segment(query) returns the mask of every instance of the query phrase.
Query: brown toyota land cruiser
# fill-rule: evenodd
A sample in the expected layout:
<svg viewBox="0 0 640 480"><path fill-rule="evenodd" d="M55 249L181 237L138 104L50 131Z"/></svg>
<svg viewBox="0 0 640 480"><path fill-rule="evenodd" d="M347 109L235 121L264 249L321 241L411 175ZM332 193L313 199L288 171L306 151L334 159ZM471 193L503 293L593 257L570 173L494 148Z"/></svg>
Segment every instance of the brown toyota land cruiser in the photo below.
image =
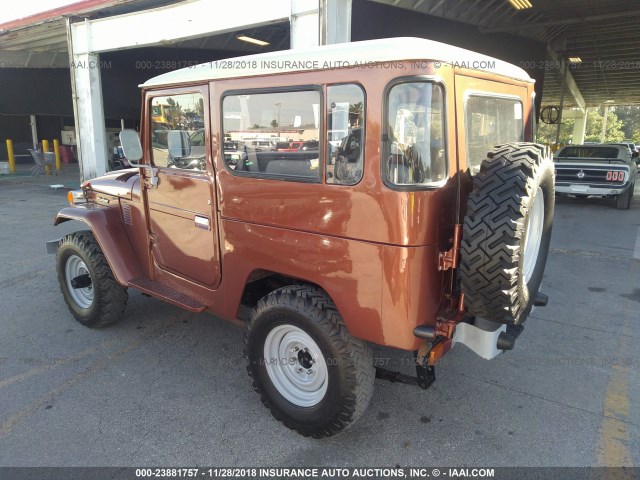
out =
<svg viewBox="0 0 640 480"><path fill-rule="evenodd" d="M548 149L534 143L533 80L520 68L495 59L425 39L405 38L361 42L255 55L165 73L142 84L142 132L123 130L119 136L128 161L136 166L84 182L81 191L69 193L71 206L60 211L54 222L83 221L87 229L48 243L48 251L57 252L57 270L62 293L75 319L89 327L106 327L122 317L131 288L196 313L206 311L246 326L245 353L253 386L276 418L302 434L319 438L341 432L363 413L371 399L375 377L429 387L435 379L435 364L456 343L462 343L487 360L511 348L533 306L547 304L539 290L548 254L554 208L554 168ZM373 367L372 343L414 352L416 376ZM158 130L152 114L162 105L172 105L176 125ZM316 148L277 150L276 144L293 140ZM205 121L192 131L183 118L196 115ZM235 158L224 153L233 142Z"/></svg>

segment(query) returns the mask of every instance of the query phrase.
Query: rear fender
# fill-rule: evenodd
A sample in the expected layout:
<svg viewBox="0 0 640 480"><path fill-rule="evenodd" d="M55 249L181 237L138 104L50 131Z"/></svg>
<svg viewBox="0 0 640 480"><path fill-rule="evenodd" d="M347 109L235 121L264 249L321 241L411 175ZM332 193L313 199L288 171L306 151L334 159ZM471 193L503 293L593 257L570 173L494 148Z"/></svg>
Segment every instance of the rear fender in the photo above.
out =
<svg viewBox="0 0 640 480"><path fill-rule="evenodd" d="M140 263L135 255L123 225L118 208L107 208L92 204L87 204L79 206L63 208L55 217L54 225L58 225L67 221L76 220L86 223L98 242L110 266L117 281L126 287L131 279L141 276Z"/></svg>

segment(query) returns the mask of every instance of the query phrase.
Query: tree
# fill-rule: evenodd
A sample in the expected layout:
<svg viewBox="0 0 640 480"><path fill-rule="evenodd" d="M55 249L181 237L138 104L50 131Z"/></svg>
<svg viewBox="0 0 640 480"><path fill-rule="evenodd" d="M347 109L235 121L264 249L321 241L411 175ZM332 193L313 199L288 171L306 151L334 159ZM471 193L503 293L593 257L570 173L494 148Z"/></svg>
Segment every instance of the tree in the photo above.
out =
<svg viewBox="0 0 640 480"><path fill-rule="evenodd" d="M278 127L278 123L277 120L273 119L270 123L271 126L275 128L276 127Z"/></svg>
<svg viewBox="0 0 640 480"><path fill-rule="evenodd" d="M585 141L594 142L600 142L601 138L604 108L595 107L587 109L587 122L585 134ZM622 129L622 121L620 121L615 113L610 109L607 115L607 127L605 137L605 142L615 142L624 141L625 135Z"/></svg>
<svg viewBox="0 0 640 480"><path fill-rule="evenodd" d="M550 144L554 143L556 140L557 125L548 124L540 122L538 127L537 140L539 143ZM563 119L560 131L560 143L568 143L572 138L575 120L572 118L567 119Z"/></svg>
<svg viewBox="0 0 640 480"><path fill-rule="evenodd" d="M603 108L597 107L589 107L587 110L587 122L585 132L585 142L600 142L603 118ZM619 142L625 139L625 133L622 129L624 123L617 116L613 109L610 109L607 116L607 128L605 138L605 142ZM538 130L538 141L542 143L550 144L555 142L557 125L551 125L540 122ZM573 118L567 118L562 120L559 142L565 144L570 143L572 139L575 121Z"/></svg>
<svg viewBox="0 0 640 480"><path fill-rule="evenodd" d="M629 105L627 106L618 106L612 107L616 115L623 123L622 129L626 140L640 140L640 106L636 105Z"/></svg>

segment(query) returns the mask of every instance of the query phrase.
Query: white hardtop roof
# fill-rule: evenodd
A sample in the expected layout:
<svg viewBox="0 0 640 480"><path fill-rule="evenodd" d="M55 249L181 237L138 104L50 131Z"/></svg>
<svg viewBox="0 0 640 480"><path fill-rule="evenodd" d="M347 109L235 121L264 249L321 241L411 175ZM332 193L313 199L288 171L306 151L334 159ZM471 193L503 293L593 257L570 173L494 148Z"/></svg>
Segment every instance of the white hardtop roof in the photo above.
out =
<svg viewBox="0 0 640 480"><path fill-rule="evenodd" d="M139 86L146 87L198 82L216 79L243 77L302 71L321 70L359 66L366 69L375 63L409 60L426 60L451 64L462 67L485 71L524 81L534 82L523 69L507 62L461 48L430 40L419 38L404 37L354 42L257 54L210 62L170 72L151 78Z"/></svg>

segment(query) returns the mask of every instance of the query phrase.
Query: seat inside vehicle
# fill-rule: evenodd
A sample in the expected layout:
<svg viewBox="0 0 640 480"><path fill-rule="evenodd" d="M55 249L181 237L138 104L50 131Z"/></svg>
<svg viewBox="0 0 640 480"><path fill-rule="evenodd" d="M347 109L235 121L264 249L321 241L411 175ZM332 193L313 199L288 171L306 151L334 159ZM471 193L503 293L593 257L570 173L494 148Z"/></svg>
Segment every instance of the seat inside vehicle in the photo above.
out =
<svg viewBox="0 0 640 480"><path fill-rule="evenodd" d="M318 151L277 152L252 152L241 162L237 166L236 171L263 173L278 176L293 176L314 178L318 176Z"/></svg>

